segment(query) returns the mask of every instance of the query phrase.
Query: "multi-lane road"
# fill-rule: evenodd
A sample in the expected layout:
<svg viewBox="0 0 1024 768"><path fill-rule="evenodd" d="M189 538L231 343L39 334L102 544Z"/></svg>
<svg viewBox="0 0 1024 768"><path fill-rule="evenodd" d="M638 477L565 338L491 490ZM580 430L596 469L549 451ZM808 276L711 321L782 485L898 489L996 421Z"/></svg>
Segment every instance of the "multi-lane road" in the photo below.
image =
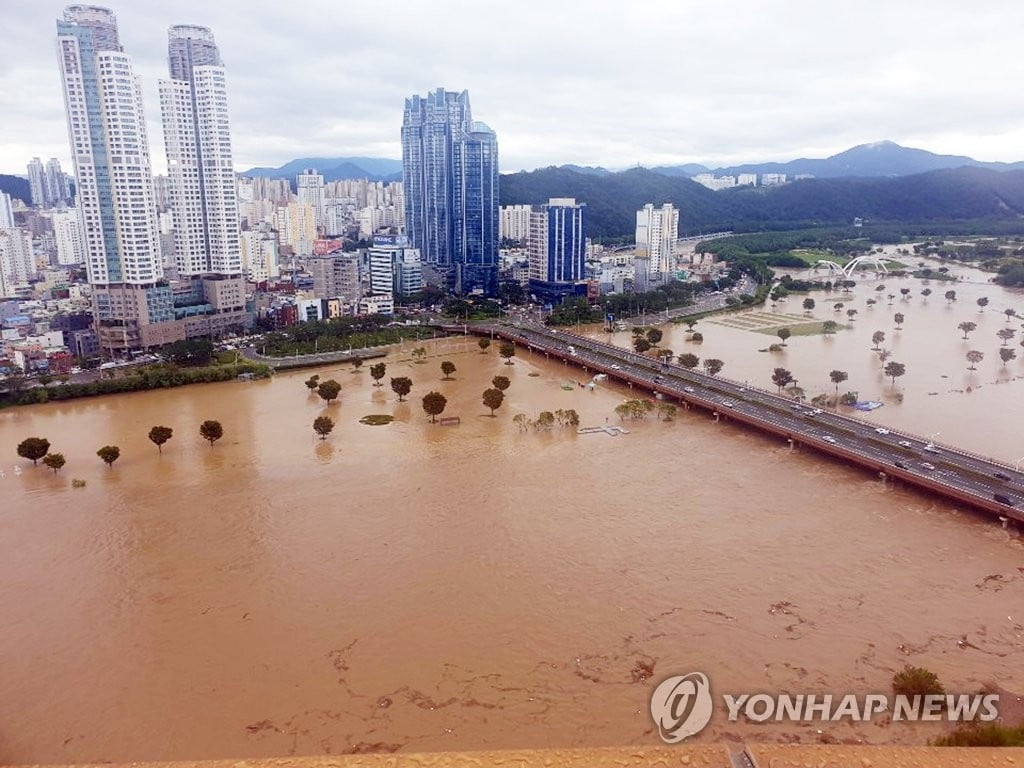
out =
<svg viewBox="0 0 1024 768"><path fill-rule="evenodd" d="M998 515L1024 522L1024 474L1010 465L951 446L931 443L928 439L801 403L773 392L659 361L597 340L527 322L518 324L467 326L470 333L494 335L579 366L654 393L667 400L705 408L721 419L744 423L802 445L810 446L839 460L916 485L946 497ZM463 333L465 325L448 329Z"/></svg>

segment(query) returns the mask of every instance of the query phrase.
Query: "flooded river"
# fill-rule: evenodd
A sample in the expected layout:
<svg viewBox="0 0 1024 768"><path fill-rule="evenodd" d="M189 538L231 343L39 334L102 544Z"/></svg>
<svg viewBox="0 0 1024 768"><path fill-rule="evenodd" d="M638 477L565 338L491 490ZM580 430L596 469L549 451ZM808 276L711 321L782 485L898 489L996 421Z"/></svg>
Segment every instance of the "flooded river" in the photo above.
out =
<svg viewBox="0 0 1024 768"><path fill-rule="evenodd" d="M703 670L718 692L887 692L893 672L910 662L935 670L949 689L971 691L988 682L1024 691L1024 546L996 522L769 439L689 411L672 422L627 422L628 435L519 431L514 414L575 407L585 425L604 425L628 390L602 383L592 392L574 384L584 374L521 350L513 367L460 338L430 343L427 363L413 364L407 348L388 357L389 375L410 375L415 385L407 403L346 365L316 371L343 383L340 401L326 408L302 386L308 371L277 375L272 381L217 384L0 411L0 763L209 758L377 751L657 744L647 710L650 691L666 675ZM995 302L982 316L965 299L948 311L939 291L927 310L916 296L901 334L892 332L891 308L862 309L849 336L793 338L782 355L756 352L773 338L706 322L702 355L725 359L725 374L766 385L774 359L785 359L808 390L835 366L851 371L851 387L888 403L870 416L1011 460L1020 455L1021 361L999 373L994 330L1004 322ZM699 739L817 740L816 726L731 724L719 713ZM875 326L886 330L898 359L907 363L903 403L890 401L868 341ZM922 744L937 726L825 725L834 738ZM960 317L978 320L988 353L971 394L955 326ZM15 444L29 435L46 436L68 461L59 475L15 458ZM419 400L430 388L443 392L461 425L444 427L427 422ZM496 373L513 378L505 405L491 419L479 396ZM203 419L220 419L226 436L211 448L197 434ZM145 436L156 423L176 430L161 456ZM310 423L325 411L338 423L328 441L316 440ZM122 458L109 470L94 453L105 443L120 445ZM358 419L374 412L398 417L390 426L363 426ZM457 364L454 381L440 381L443 358ZM665 343L680 352L687 344L679 327ZM856 349L855 360L839 363L840 348ZM948 316L952 329L925 331Z"/></svg>

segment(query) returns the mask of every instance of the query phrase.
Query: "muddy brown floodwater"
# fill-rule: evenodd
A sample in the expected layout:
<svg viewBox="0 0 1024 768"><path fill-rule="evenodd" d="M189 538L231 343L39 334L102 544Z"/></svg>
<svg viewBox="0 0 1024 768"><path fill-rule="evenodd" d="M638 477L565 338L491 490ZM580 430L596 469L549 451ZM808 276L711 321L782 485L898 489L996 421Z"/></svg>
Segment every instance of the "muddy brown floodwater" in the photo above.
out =
<svg viewBox="0 0 1024 768"><path fill-rule="evenodd" d="M346 366L318 370L343 382L341 401L326 408L303 388L307 370L260 382L235 382L4 410L0 424L0 763L209 758L352 752L657 744L647 708L652 686L669 674L704 671L717 692L885 692L894 671L911 662L935 669L949 689L971 691L988 682L1024 691L1024 549L1019 538L989 519L752 433L688 411L672 422L628 422L629 435L519 432L514 414L575 407L586 425L604 425L628 390L603 383L594 391L561 385L584 374L522 351L512 367L461 338L430 343L427 363L412 364L405 349L388 357L389 375L411 375L415 386L407 404ZM1000 374L986 369L980 393L933 396L936 403L972 403L1004 389L1018 393L995 408L971 410L975 422L941 438L1012 457L1012 441L985 443L1021 421L1019 383L988 385ZM719 713L699 739L818 740L817 726L730 724ZM827 736L879 743L924 743L939 726L826 725ZM59 475L15 458L15 444L29 435L47 436L68 462ZM766 368L768 355L744 351L755 334L707 324L705 350L716 349L735 374L729 346ZM914 424L913 401L952 424L947 408L909 391L907 398L872 415ZM430 388L445 393L460 426L428 424L419 401ZM513 384L496 418L488 418L479 396L494 374L510 374ZM789 354L831 368L811 350L839 340L791 339ZM226 436L211 449L197 434L201 420L222 421ZM161 457L145 436L154 423L175 428ZM328 441L316 440L310 423L325 411L338 423ZM94 452L105 443L120 445L122 458L108 470ZM398 417L388 426L363 426L358 419L376 412ZM457 363L454 381L440 382L442 358ZM915 333L909 310L903 347ZM862 309L858 333L871 328Z"/></svg>

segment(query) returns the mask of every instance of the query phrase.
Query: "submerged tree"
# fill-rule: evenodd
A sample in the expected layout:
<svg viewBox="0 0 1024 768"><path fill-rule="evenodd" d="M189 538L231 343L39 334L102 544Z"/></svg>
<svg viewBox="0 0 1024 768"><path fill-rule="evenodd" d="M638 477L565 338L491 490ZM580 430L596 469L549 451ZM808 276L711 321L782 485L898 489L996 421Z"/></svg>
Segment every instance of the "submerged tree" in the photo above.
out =
<svg viewBox="0 0 1024 768"><path fill-rule="evenodd" d="M791 372L785 368L777 367L776 366L771 377L772 382L777 386L779 394L781 394L783 388L793 382L793 377Z"/></svg>
<svg viewBox="0 0 1024 768"><path fill-rule="evenodd" d="M504 399L504 393L500 390L495 388L491 388L484 391L482 397L484 405L489 408L491 412L490 414L493 418L496 409L500 408Z"/></svg>
<svg viewBox="0 0 1024 768"><path fill-rule="evenodd" d="M97 450L97 455L110 467L112 467L113 463L120 457L120 449L116 446L106 445Z"/></svg>
<svg viewBox="0 0 1024 768"><path fill-rule="evenodd" d="M370 366L370 372L371 376L374 380L374 386L379 387L383 385L381 381L386 373L386 364L382 362Z"/></svg>
<svg viewBox="0 0 1024 768"><path fill-rule="evenodd" d="M440 393L433 391L425 395L422 400L422 406L425 412L431 416L431 422L436 424L436 417L442 413L445 409L447 404L447 399Z"/></svg>
<svg viewBox="0 0 1024 768"><path fill-rule="evenodd" d="M64 466L66 462L63 453L55 453L53 454L47 454L42 458L43 464L52 469L55 474Z"/></svg>
<svg viewBox="0 0 1024 768"><path fill-rule="evenodd" d="M148 438L158 447L158 451L162 454L162 445L169 441L173 435L173 429L165 426L153 426L148 434Z"/></svg>
<svg viewBox="0 0 1024 768"><path fill-rule="evenodd" d="M717 375L724 367L724 362L719 359L704 359L703 365L706 373L711 376Z"/></svg>
<svg viewBox="0 0 1024 768"><path fill-rule="evenodd" d="M411 379L407 377L396 377L391 379L390 384L392 389L398 396L399 402L402 402L404 397L410 393L412 385Z"/></svg>
<svg viewBox="0 0 1024 768"><path fill-rule="evenodd" d="M317 390L318 395L329 404L339 396L341 389L340 383L332 379L330 379L321 383Z"/></svg>
<svg viewBox="0 0 1024 768"><path fill-rule="evenodd" d="M322 440L326 438L332 431L335 425L333 420L327 416L319 416L314 419L313 425L313 429Z"/></svg>
<svg viewBox="0 0 1024 768"><path fill-rule="evenodd" d="M22 441L17 447L17 456L31 460L35 466L38 461L46 456L50 447L50 443L46 438L30 437Z"/></svg>
<svg viewBox="0 0 1024 768"><path fill-rule="evenodd" d="M514 365L511 358L515 356L516 350L515 344L504 340L499 346L499 355L505 359L505 365Z"/></svg>
<svg viewBox="0 0 1024 768"><path fill-rule="evenodd" d="M687 369L692 369L696 368L700 361L699 357L691 353L686 353L678 355L678 361L679 365Z"/></svg>
<svg viewBox="0 0 1024 768"><path fill-rule="evenodd" d="M838 397L838 389L840 384L848 380L848 373L840 370L832 370L829 375L831 380L835 386L835 392Z"/></svg>
<svg viewBox="0 0 1024 768"><path fill-rule="evenodd" d="M199 429L201 437L209 442L211 446L218 440L222 438L224 433L223 428L220 422L215 420L206 420L201 424Z"/></svg>
<svg viewBox="0 0 1024 768"><path fill-rule="evenodd" d="M884 369L885 374L891 378L893 387L895 386L896 379L902 376L906 373L905 365L901 363L892 361L887 364Z"/></svg>
<svg viewBox="0 0 1024 768"><path fill-rule="evenodd" d="M984 353L976 350L971 350L966 353L966 358L971 364L967 370L976 370L976 364L980 362L984 359Z"/></svg>

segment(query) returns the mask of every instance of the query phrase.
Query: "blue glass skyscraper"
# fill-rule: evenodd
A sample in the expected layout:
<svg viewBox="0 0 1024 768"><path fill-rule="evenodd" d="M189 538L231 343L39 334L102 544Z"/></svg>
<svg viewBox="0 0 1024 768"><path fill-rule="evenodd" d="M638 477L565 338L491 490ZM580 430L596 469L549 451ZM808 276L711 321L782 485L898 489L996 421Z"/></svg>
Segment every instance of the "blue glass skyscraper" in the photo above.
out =
<svg viewBox="0 0 1024 768"><path fill-rule="evenodd" d="M424 263L433 267L446 278L449 287L460 294L480 290L489 294L496 292L499 233L499 182L497 138L494 132L484 124L472 120L468 92L456 93L438 89L425 97L414 95L406 100L402 130L403 175L405 199L406 232L413 246L419 248Z"/></svg>

